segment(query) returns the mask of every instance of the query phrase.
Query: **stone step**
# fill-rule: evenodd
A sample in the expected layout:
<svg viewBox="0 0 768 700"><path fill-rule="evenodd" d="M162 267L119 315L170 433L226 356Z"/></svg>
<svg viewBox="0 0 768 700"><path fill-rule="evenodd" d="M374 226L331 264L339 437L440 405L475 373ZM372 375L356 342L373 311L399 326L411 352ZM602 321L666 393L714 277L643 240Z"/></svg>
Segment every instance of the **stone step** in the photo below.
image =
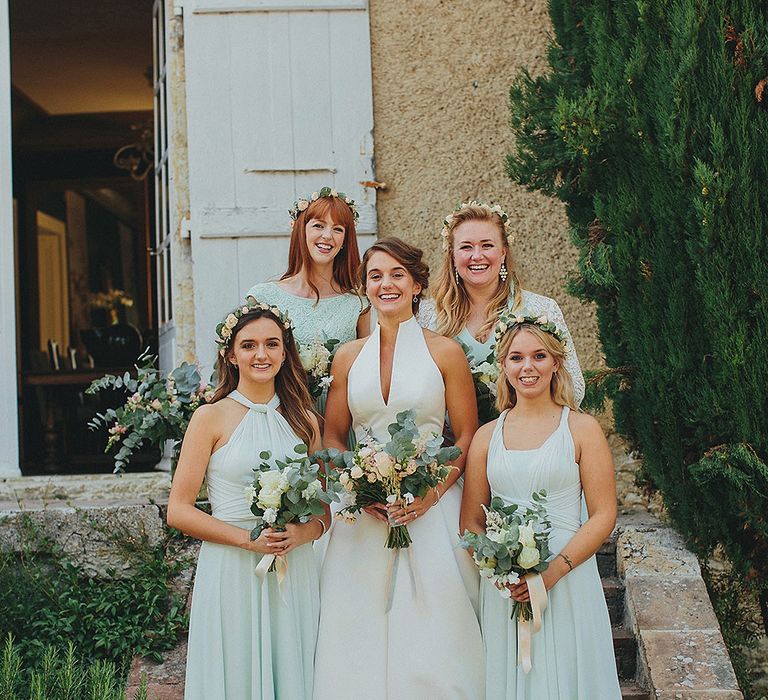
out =
<svg viewBox="0 0 768 700"><path fill-rule="evenodd" d="M634 681L637 669L637 642L632 632L621 627L613 628L613 643L618 675L620 680L627 681Z"/></svg>
<svg viewBox="0 0 768 700"><path fill-rule="evenodd" d="M646 690L632 683L622 683L620 687L621 691L621 696L623 700L651 700L651 694Z"/></svg>
<svg viewBox="0 0 768 700"><path fill-rule="evenodd" d="M617 577L616 552L616 533L614 532L609 537L601 546L596 555L598 570L601 577Z"/></svg>
<svg viewBox="0 0 768 700"><path fill-rule="evenodd" d="M611 622L614 627L622 626L624 619L624 607L625 593L623 583L616 577L604 577L602 580L602 586Z"/></svg>

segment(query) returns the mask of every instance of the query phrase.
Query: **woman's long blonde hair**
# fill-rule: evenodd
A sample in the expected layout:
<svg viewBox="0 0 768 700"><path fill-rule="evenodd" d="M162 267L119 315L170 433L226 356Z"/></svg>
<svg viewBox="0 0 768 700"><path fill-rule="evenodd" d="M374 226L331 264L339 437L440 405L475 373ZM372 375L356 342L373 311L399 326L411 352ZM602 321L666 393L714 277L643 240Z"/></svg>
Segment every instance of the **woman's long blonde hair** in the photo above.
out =
<svg viewBox="0 0 768 700"><path fill-rule="evenodd" d="M479 338L485 337L495 324L500 313L508 306L510 294L514 292L513 308L519 308L522 304L522 288L513 255L507 241L505 227L500 216L481 207L468 206L453 213L448 229L448 246L434 287L433 296L438 317L438 332L449 337L456 337L465 326L470 313L470 303L463 281L457 277L453 254L454 240L454 232L459 225L468 221L488 221L497 228L505 255L504 262L508 273L506 281L499 278L497 290L484 309L485 321L477 332Z"/></svg>
<svg viewBox="0 0 768 700"><path fill-rule="evenodd" d="M565 350L561 342L551 334L533 324L523 323L512 326L499 342L496 348L496 356L500 371L497 383L496 407L499 412L514 407L517 399L515 390L510 384L504 372L504 361L508 353L513 340L522 331L528 331L542 343L542 347L554 357L558 364L557 370L553 373L550 385L550 395L555 404L562 406L567 406L573 410L578 410L575 399L572 379L565 365Z"/></svg>

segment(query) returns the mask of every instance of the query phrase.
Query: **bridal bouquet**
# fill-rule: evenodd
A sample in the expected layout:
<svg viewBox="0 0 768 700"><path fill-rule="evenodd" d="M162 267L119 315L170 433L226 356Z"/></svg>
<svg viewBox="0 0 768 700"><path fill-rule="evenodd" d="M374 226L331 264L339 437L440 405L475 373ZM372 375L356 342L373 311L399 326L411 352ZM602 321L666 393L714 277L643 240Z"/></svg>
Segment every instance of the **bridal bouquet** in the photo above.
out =
<svg viewBox="0 0 768 700"><path fill-rule="evenodd" d="M375 504L411 503L445 480L452 468L446 464L461 455L458 447L442 447L443 437L432 432L419 431L415 421L415 411L409 410L397 414L396 421L387 427L391 438L386 444L379 443L371 436L363 439L354 450L342 452L335 449L324 450L315 455L327 463L332 461L338 469L328 475L330 496L344 506L335 517L354 523L357 514L365 507ZM390 524L385 547L393 549L407 548L412 541L406 525Z"/></svg>
<svg viewBox="0 0 768 700"><path fill-rule="evenodd" d="M482 425L498 418L499 413L495 406L497 391L496 383L500 373L500 369L496 361L494 352L490 353L484 361L477 363L469 347L463 343L461 344L468 360L473 380L477 402L479 423Z"/></svg>
<svg viewBox="0 0 768 700"><path fill-rule="evenodd" d="M245 496L250 505L251 512L256 516L257 525L251 530L251 540L255 540L267 526L277 530L284 530L286 525L291 522L306 523L314 516L321 516L324 512L324 504L331 502L329 496L325 493L318 477L319 465L311 461L307 454L307 446L299 443L294 449L295 456L269 462L272 456L268 450L260 453L261 465L254 469L255 475L252 483L245 487Z"/></svg>
<svg viewBox="0 0 768 700"><path fill-rule="evenodd" d="M339 340L333 339L324 339L316 338L312 343L300 345L299 350L300 357L303 367L307 374L308 383L311 396L316 399L322 395L324 389L330 387L333 377L330 373L333 357L339 344Z"/></svg>
<svg viewBox="0 0 768 700"><path fill-rule="evenodd" d="M506 586L517 584L525 574L543 572L548 566L550 524L544 506L547 492L543 490L532 494L530 507L522 508L514 504L505 505L501 498L493 497L489 508L483 507L486 514L486 534L478 534L466 531L461 540L462 547L473 549L473 557L481 575L495 585L502 597L509 598L511 594ZM531 616L531 603L515 603L512 610L512 619L516 614L518 620L529 620Z"/></svg>

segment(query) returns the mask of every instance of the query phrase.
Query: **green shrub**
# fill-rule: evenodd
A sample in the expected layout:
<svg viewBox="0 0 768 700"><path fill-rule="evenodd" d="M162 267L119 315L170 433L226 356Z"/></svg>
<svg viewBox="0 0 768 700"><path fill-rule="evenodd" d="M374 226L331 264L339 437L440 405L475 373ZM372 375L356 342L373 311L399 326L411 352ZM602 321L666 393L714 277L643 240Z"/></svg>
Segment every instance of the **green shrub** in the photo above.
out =
<svg viewBox="0 0 768 700"><path fill-rule="evenodd" d="M178 555L178 541L170 538L160 547L152 548L144 542L116 542L132 565L131 576L101 580L84 574L82 570L68 561L62 552L35 532L27 519L20 529L22 546L20 553L0 550L0 607L4 612L0 624L0 635L13 634L16 649L27 667L44 669L48 648L63 649L70 643L84 664L91 666L98 660L113 663L121 676L127 673L132 657L140 654L161 661L163 652L174 647L187 625L184 596L169 590L170 584L188 562Z"/></svg>

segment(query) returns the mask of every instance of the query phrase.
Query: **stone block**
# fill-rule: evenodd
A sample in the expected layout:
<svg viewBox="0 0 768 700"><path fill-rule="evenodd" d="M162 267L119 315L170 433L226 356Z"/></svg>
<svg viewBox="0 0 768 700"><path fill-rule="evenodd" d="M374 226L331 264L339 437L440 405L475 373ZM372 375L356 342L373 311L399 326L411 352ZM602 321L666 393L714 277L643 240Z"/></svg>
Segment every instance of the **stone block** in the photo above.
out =
<svg viewBox="0 0 768 700"><path fill-rule="evenodd" d="M724 698L742 698L736 678L720 631L667 631L645 630L640 637L641 656L647 663L647 671L658 698L662 697L659 693L668 693L664 697L673 697L687 698L722 697L713 693L731 692L737 695L724 694Z"/></svg>
<svg viewBox="0 0 768 700"><path fill-rule="evenodd" d="M679 577L665 578L657 576L633 576L626 579L625 588L625 602L636 627L643 630L719 630L719 624L711 605L705 584L700 577Z"/></svg>
<svg viewBox="0 0 768 700"><path fill-rule="evenodd" d="M139 687L142 676L146 677L148 688L148 697L154 700L183 700L186 663L187 645L186 640L170 651L165 653L163 662L159 663L140 657L134 658L129 675L126 693L126 698L131 698Z"/></svg>
<svg viewBox="0 0 768 700"><path fill-rule="evenodd" d="M645 524L623 526L617 540L617 565L620 576L626 580L634 576L700 577L701 573L697 559L686 547L682 536L673 529L662 525L654 519Z"/></svg>
<svg viewBox="0 0 768 700"><path fill-rule="evenodd" d="M104 501L77 504L28 502L28 506L21 510L7 503L0 505L0 545L19 552L24 540L34 544L35 535L23 536L25 529L59 546L69 562L79 567L88 575L101 578L129 576L132 572L132 565L121 543L128 545L141 544L150 547L158 546L164 538L164 526L158 506L152 504Z"/></svg>

